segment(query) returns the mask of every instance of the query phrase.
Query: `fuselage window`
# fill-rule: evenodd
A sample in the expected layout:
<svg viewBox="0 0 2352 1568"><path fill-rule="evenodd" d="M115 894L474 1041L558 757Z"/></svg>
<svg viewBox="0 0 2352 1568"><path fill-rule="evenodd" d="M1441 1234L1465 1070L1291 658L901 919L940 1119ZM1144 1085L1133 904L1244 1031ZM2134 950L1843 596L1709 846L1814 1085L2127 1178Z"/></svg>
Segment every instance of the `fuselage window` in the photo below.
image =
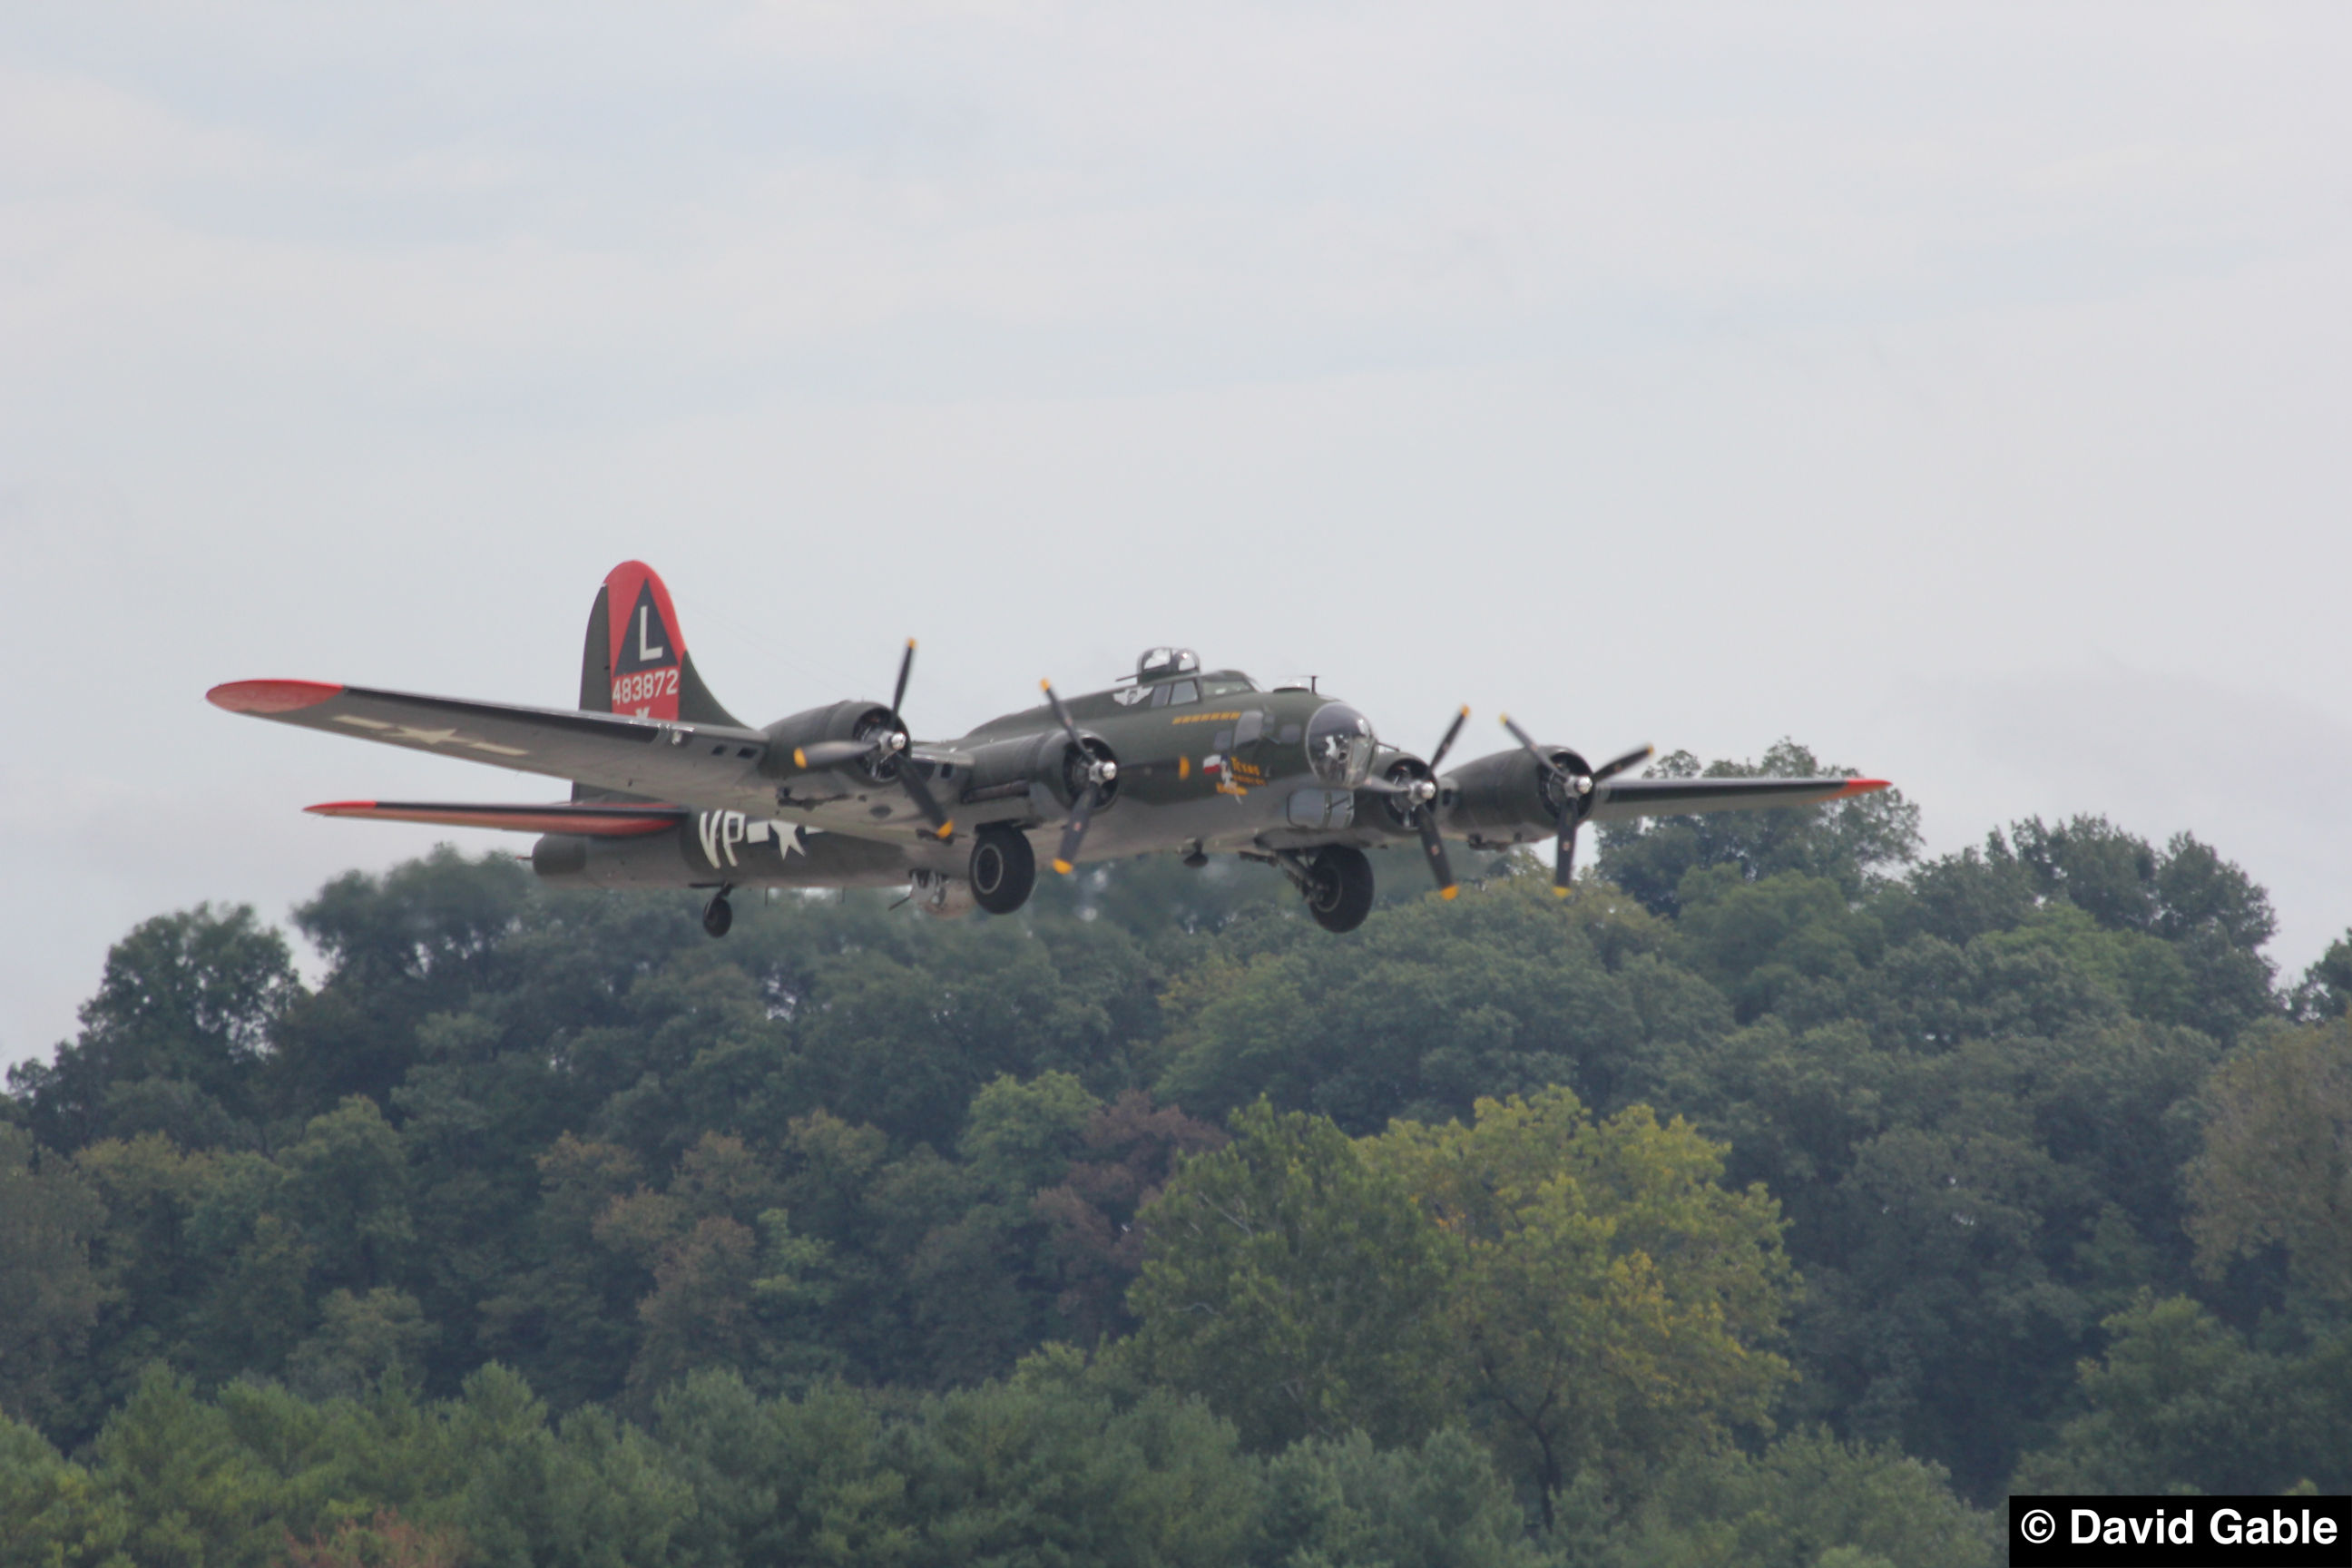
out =
<svg viewBox="0 0 2352 1568"><path fill-rule="evenodd" d="M1205 680L1203 684L1204 697L1213 700L1223 697L1252 692L1256 689L1246 678L1223 678Z"/></svg>
<svg viewBox="0 0 2352 1568"><path fill-rule="evenodd" d="M1200 687L1197 681L1187 679L1171 683L1168 705L1172 706L1194 703L1200 700Z"/></svg>

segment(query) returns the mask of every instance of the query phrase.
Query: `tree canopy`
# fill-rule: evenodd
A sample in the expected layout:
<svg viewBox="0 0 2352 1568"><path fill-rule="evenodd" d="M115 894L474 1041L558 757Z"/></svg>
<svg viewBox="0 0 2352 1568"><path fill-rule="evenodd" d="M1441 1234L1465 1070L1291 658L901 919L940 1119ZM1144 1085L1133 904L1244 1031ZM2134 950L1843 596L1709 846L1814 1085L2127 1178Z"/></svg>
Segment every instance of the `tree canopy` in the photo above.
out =
<svg viewBox="0 0 2352 1568"><path fill-rule="evenodd" d="M704 938L691 898L549 891L510 860L448 852L331 882L279 932L249 910L204 905L144 921L114 947L74 1039L9 1074L0 1142L0 1563L1012 1562L1988 1563L2002 1489L2273 1490L2352 1486L2340 1413L2352 1404L2351 931L2301 977L2274 973L2267 896L2211 847L2088 818L2011 823L1963 853L1920 860L1915 812L1890 791L1820 809L1612 827L1572 900L1520 858L1491 858L1451 904L1421 895L1402 853L1360 931L1328 937L1257 867L1107 866L1045 889L1021 918L937 921L865 895L747 902L727 942ZM1834 770L1790 745L1752 764L1666 758L1666 771Z"/></svg>

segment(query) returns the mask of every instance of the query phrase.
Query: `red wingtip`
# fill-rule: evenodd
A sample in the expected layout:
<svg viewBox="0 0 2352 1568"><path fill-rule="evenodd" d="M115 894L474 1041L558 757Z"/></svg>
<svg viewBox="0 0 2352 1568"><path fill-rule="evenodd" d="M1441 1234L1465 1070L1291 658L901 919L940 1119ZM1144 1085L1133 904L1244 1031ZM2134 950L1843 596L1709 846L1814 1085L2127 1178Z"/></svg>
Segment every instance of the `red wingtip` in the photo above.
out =
<svg viewBox="0 0 2352 1568"><path fill-rule="evenodd" d="M1873 793L1891 787L1890 780L1856 779L1847 782L1833 798L1843 798Z"/></svg>
<svg viewBox="0 0 2352 1568"><path fill-rule="evenodd" d="M248 714L269 715L302 710L323 702L343 691L343 686L312 681L264 679L233 682L216 686L206 693L207 700L226 710Z"/></svg>
<svg viewBox="0 0 2352 1568"><path fill-rule="evenodd" d="M330 816L341 816L372 813L377 809L378 803L372 801L347 801L316 805L305 807L305 813Z"/></svg>

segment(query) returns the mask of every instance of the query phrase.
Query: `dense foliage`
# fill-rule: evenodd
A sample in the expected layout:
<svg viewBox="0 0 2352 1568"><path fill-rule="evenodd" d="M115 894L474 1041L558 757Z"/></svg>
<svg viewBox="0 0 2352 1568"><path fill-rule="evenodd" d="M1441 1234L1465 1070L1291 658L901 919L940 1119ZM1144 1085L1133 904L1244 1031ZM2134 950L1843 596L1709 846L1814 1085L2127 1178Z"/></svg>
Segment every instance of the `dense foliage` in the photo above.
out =
<svg viewBox="0 0 2352 1568"><path fill-rule="evenodd" d="M1307 923L1271 875L1142 861L1044 890L1022 919L936 921L866 897L773 900L710 943L688 898L547 893L509 860L438 853L380 877L343 876L294 914L324 969L306 985L285 937L244 910L200 907L144 922L115 947L75 1040L11 1073L0 1124L0 1563L1057 1563L1971 1564L1990 1562L2001 1490L2352 1488L2352 934L2287 984L2267 962L2268 900L2238 868L2186 835L2158 847L2098 819L2019 823L1964 854L1918 861L1915 814L1891 793L1823 810L1682 820L1603 832L1597 868L1568 902L1507 858L1452 905L1419 896L1410 856L1385 868L1390 900L1344 940ZM1787 745L1759 766L1814 771Z"/></svg>

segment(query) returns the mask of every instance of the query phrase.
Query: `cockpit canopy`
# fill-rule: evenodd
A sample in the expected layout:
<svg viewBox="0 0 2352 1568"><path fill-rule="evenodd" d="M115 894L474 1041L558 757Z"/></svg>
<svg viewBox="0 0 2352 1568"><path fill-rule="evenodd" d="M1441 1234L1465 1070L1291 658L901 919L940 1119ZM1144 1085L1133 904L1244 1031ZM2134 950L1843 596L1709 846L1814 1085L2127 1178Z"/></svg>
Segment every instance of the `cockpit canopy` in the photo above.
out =
<svg viewBox="0 0 2352 1568"><path fill-rule="evenodd" d="M1200 666L1199 657L1192 649L1161 647L1149 649L1139 657L1135 677L1139 680L1149 680L1198 672Z"/></svg>

